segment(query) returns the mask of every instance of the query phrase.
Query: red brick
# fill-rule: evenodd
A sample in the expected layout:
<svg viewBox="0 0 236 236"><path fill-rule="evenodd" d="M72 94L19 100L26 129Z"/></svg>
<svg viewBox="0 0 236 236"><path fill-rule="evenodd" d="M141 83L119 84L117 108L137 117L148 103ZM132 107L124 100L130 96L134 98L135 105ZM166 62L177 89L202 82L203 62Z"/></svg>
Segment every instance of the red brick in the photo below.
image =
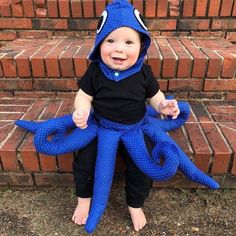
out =
<svg viewBox="0 0 236 236"><path fill-rule="evenodd" d="M170 79L169 82L169 88L168 86L169 91L201 91L203 86L203 81L198 79Z"/></svg>
<svg viewBox="0 0 236 236"><path fill-rule="evenodd" d="M48 13L48 17L58 17L58 1L56 0L48 0L47 3ZM72 11L73 13L73 9L72 7Z"/></svg>
<svg viewBox="0 0 236 236"><path fill-rule="evenodd" d="M168 0L158 0L157 5L157 17L167 17L168 4Z"/></svg>
<svg viewBox="0 0 236 236"><path fill-rule="evenodd" d="M231 14L232 9L233 5L233 0L222 0L222 5L221 9L220 16L230 16Z"/></svg>
<svg viewBox="0 0 236 236"><path fill-rule="evenodd" d="M71 3L72 17L76 18L74 17L82 17L82 11L81 0L71 0Z"/></svg>
<svg viewBox="0 0 236 236"><path fill-rule="evenodd" d="M49 100L48 103L41 116L40 119L41 120L43 121L44 120L50 119L55 117L60 107L63 102L64 101L58 100Z"/></svg>
<svg viewBox="0 0 236 236"><path fill-rule="evenodd" d="M58 0L59 11L60 17L69 17L70 15L69 4L69 0Z"/></svg>
<svg viewBox="0 0 236 236"><path fill-rule="evenodd" d="M40 47L35 47L33 48L29 48L27 49L22 53L16 56L15 59L17 67L18 75L20 77L31 77L31 72L29 58L30 60L30 56L32 56L39 48Z"/></svg>
<svg viewBox="0 0 236 236"><path fill-rule="evenodd" d="M227 32L226 39L233 43L235 43L236 41L236 32Z"/></svg>
<svg viewBox="0 0 236 236"><path fill-rule="evenodd" d="M148 64L151 66L152 70L153 73L155 77L160 77L161 63L161 54L159 48L157 48L157 47L153 41L152 42L147 54L148 59L147 60Z"/></svg>
<svg viewBox="0 0 236 236"><path fill-rule="evenodd" d="M194 4L195 0L186 0L188 1L183 1L183 16L185 17L189 17L193 16L193 14Z"/></svg>
<svg viewBox="0 0 236 236"><path fill-rule="evenodd" d="M34 80L34 86L36 90L51 91L75 91L78 89L77 82L74 78L68 78L64 79L60 78L56 79L38 79L38 78Z"/></svg>
<svg viewBox="0 0 236 236"><path fill-rule="evenodd" d="M213 123L201 123L201 125L211 146L213 150L214 156L211 173L214 174L223 174L227 173L229 165L230 157L232 153L232 152L228 147L225 142L225 141L222 136L217 129L215 124Z"/></svg>
<svg viewBox="0 0 236 236"><path fill-rule="evenodd" d="M74 72L73 57L81 46L82 42L83 41L79 39L74 41L73 41L63 54L61 55L59 60L60 64L60 66L62 77L73 77L75 76Z"/></svg>
<svg viewBox="0 0 236 236"><path fill-rule="evenodd" d="M180 77L185 78L190 77L190 73L192 66L192 60L191 56L187 52L180 42L176 39L178 38L171 38L169 39L168 40L169 44L170 44L178 58L178 62L177 77L180 78Z"/></svg>
<svg viewBox="0 0 236 236"><path fill-rule="evenodd" d="M202 170L202 171L207 173L209 169L209 166L211 159L212 152L205 137L202 132L198 124L194 123L186 123L185 125L191 145L193 149L194 153L194 162L196 166Z"/></svg>
<svg viewBox="0 0 236 236"><path fill-rule="evenodd" d="M205 108L204 108L203 104L197 101L192 101L190 102L191 106L191 107L195 115L199 122L210 122L211 120L211 118L210 118L208 113L207 113Z"/></svg>
<svg viewBox="0 0 236 236"><path fill-rule="evenodd" d="M58 112L57 113L57 117L58 117L69 114L70 113L72 113L74 105L74 96L73 96L69 99L65 99L62 101L62 105L60 107Z"/></svg>
<svg viewBox="0 0 236 236"><path fill-rule="evenodd" d="M17 19L13 18L0 18L0 28L5 29L32 29L32 24L31 19L25 19L21 18Z"/></svg>
<svg viewBox="0 0 236 236"><path fill-rule="evenodd" d="M220 125L221 130L229 143L229 144L232 149L234 153L232 163L231 174L236 175L236 128L234 125L233 129L228 123L224 123Z"/></svg>
<svg viewBox="0 0 236 236"><path fill-rule="evenodd" d="M25 17L34 17L35 15L34 11L33 2L32 0L22 0L22 2L24 14Z"/></svg>
<svg viewBox="0 0 236 236"><path fill-rule="evenodd" d="M66 174L48 173L38 173L40 174L35 173L35 184L38 186L56 186L63 186L74 185L73 176L72 174L64 173Z"/></svg>
<svg viewBox="0 0 236 236"><path fill-rule="evenodd" d="M39 162L35 148L33 142L34 136L33 134L29 134L25 140L25 141L22 147L21 147L17 150L20 152L21 156L20 155L22 165L24 169L24 171L40 171Z"/></svg>
<svg viewBox="0 0 236 236"><path fill-rule="evenodd" d="M15 62L14 57L20 53L20 51L15 51L8 53L4 56L1 58L1 62L3 71L5 77L16 77L17 75L16 66Z"/></svg>
<svg viewBox="0 0 236 236"><path fill-rule="evenodd" d="M146 17L155 17L156 13L155 15L156 11L156 0L146 0L145 16Z"/></svg>
<svg viewBox="0 0 236 236"><path fill-rule="evenodd" d="M8 134L13 129L14 125L9 122L8 123L4 122L4 125L0 127L0 132L1 130L0 135L0 143L4 143L3 142L6 138Z"/></svg>
<svg viewBox="0 0 236 236"><path fill-rule="evenodd" d="M45 38L49 39L47 38L52 38L53 34L54 33L46 30L28 30L26 31L17 32L18 34L18 38L26 38L33 39L31 38L37 39L35 38L40 39ZM42 47L42 44L41 45Z"/></svg>
<svg viewBox="0 0 236 236"><path fill-rule="evenodd" d="M57 30L67 30L68 28L68 23L67 19L35 19L35 20L36 29L40 29Z"/></svg>
<svg viewBox="0 0 236 236"><path fill-rule="evenodd" d="M208 16L218 16L219 14L219 12L221 0L208 0L210 1L209 6Z"/></svg>
<svg viewBox="0 0 236 236"><path fill-rule="evenodd" d="M33 186L33 180L31 174L27 173L2 173L0 176L0 185L20 186Z"/></svg>
<svg viewBox="0 0 236 236"><path fill-rule="evenodd" d="M20 78L12 79L9 78L5 79L0 79L0 86L2 90L12 90L10 91L17 90L31 90L33 89L32 80L26 79L18 79Z"/></svg>
<svg viewBox="0 0 236 236"><path fill-rule="evenodd" d="M84 74L87 68L87 58L90 51L94 42L94 40L92 39L85 39L85 40L82 45L73 58L74 60L75 72L77 77L82 77Z"/></svg>
<svg viewBox="0 0 236 236"><path fill-rule="evenodd" d="M178 29L181 30L205 30L209 29L210 21L209 19L181 19L180 18L179 23Z"/></svg>
<svg viewBox="0 0 236 236"><path fill-rule="evenodd" d="M204 91L216 91L214 90L223 91L236 91L236 80L234 79L206 79L205 82L204 87Z"/></svg>
<svg viewBox="0 0 236 236"><path fill-rule="evenodd" d="M39 18L46 18L47 16L47 9L42 7L38 8L36 8L36 17Z"/></svg>
<svg viewBox="0 0 236 236"><path fill-rule="evenodd" d="M46 70L44 64L44 59L47 54L63 40L55 39L50 41L45 45L43 46L42 47L37 53L35 53L31 58L32 73L34 77L45 77L45 74Z"/></svg>
<svg viewBox="0 0 236 236"><path fill-rule="evenodd" d="M45 63L47 71L47 76L50 77L60 77L59 63L58 59L61 54L68 46L71 42L71 39L64 39L58 44L48 53L44 59L45 59Z"/></svg>
<svg viewBox="0 0 236 236"><path fill-rule="evenodd" d="M12 12L12 16L17 17L23 17L23 11L22 7L21 2L20 0L11 0L11 6Z"/></svg>
<svg viewBox="0 0 236 236"><path fill-rule="evenodd" d="M236 16L236 2L234 2L234 4L232 12L232 16Z"/></svg>
<svg viewBox="0 0 236 236"><path fill-rule="evenodd" d="M72 167L73 157L73 153L70 153L66 154L57 156L59 169L60 171L71 172L72 172Z"/></svg>
<svg viewBox="0 0 236 236"><path fill-rule="evenodd" d="M144 1L142 0L133 0L132 3L135 8L139 11L141 15L144 15L144 5L143 7Z"/></svg>
<svg viewBox="0 0 236 236"><path fill-rule="evenodd" d="M235 30L236 28L236 23L235 19L213 19L212 22L212 29L215 30L221 30L219 29L226 30Z"/></svg>
<svg viewBox="0 0 236 236"><path fill-rule="evenodd" d="M167 30L176 30L176 27L177 23L176 19L161 19L157 21L155 20L150 20L149 19L145 20L146 23L148 28L150 31Z"/></svg>
<svg viewBox="0 0 236 236"><path fill-rule="evenodd" d="M158 39L157 38L156 42L159 47L163 57L162 70L162 77L167 78L171 78L175 77L176 71L177 61L176 56L173 52L173 51L170 46L167 40L165 39L160 39L162 38Z"/></svg>
<svg viewBox="0 0 236 236"><path fill-rule="evenodd" d="M196 4L196 8L195 15L198 17L202 17L206 16L206 14L207 2L209 1L205 0L197 0Z"/></svg>
<svg viewBox="0 0 236 236"><path fill-rule="evenodd" d="M222 67L223 60L218 54L211 50L209 50L206 48L202 48L202 51L207 55L209 59L208 61L207 78L216 78L220 76Z"/></svg>
<svg viewBox="0 0 236 236"><path fill-rule="evenodd" d="M227 92L226 97L227 100L236 100L236 93L233 93Z"/></svg>
<svg viewBox="0 0 236 236"><path fill-rule="evenodd" d="M85 18L92 17L94 17L93 2L93 0L82 0L82 3L84 15Z"/></svg>
<svg viewBox="0 0 236 236"><path fill-rule="evenodd" d="M180 14L180 9L181 11L180 6L181 2L178 0L170 0L169 3L169 12L171 13L169 13L171 17L178 17Z"/></svg>
<svg viewBox="0 0 236 236"><path fill-rule="evenodd" d="M219 51L218 53L222 56L224 57L223 62L223 66L221 76L223 78L228 78L226 77L230 78L234 77L234 76L236 72L236 56L228 52L224 51Z"/></svg>
<svg viewBox="0 0 236 236"><path fill-rule="evenodd" d="M188 40L190 39L182 38L184 39L180 39L183 44L191 54L193 56L193 60L192 77L195 78L202 78L205 76L207 67L208 60L207 58L198 47L195 46L192 41Z"/></svg>
<svg viewBox="0 0 236 236"><path fill-rule="evenodd" d="M0 32L0 42L2 40L6 41L11 40L13 40L17 38L16 32L14 31L4 31Z"/></svg>
<svg viewBox="0 0 236 236"><path fill-rule="evenodd" d="M43 154L39 153L40 166L41 166L42 171L54 172L57 171L56 158L55 156L50 156Z"/></svg>
<svg viewBox="0 0 236 236"><path fill-rule="evenodd" d="M101 15L104 10L106 5L106 1L104 0L96 0L95 3L95 16L98 17Z"/></svg>
<svg viewBox="0 0 236 236"><path fill-rule="evenodd" d="M218 37L225 38L225 32L221 31L192 31L191 34L191 36L196 37Z"/></svg>
<svg viewBox="0 0 236 236"><path fill-rule="evenodd" d="M189 151L189 148L188 141L185 136L182 129L180 128L178 129L177 129L173 131L169 132L170 137L178 144L185 153L189 156L192 154L190 149Z"/></svg>
<svg viewBox="0 0 236 236"><path fill-rule="evenodd" d="M11 2L9 1L3 1L2 3L1 1L0 10L0 15L3 17L10 17L11 15L11 8L10 6Z"/></svg>

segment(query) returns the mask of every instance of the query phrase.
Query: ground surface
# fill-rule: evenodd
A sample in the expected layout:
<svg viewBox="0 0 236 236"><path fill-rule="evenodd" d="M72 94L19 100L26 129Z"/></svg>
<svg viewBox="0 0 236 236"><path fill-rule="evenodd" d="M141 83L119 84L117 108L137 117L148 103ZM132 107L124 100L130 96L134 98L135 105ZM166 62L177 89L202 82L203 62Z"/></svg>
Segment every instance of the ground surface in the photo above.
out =
<svg viewBox="0 0 236 236"><path fill-rule="evenodd" d="M144 210L147 216L148 224L140 233L134 233L125 202L125 195L121 188L112 190L110 201L104 216L99 226L93 235L104 235L108 236L113 235L127 235L184 236L191 235L195 236L199 235L210 236L236 236L236 189L215 191L205 190L165 189L153 189L146 203ZM87 235L81 226L78 226L72 223L71 219L76 203L76 199L73 193L73 188L68 187L36 189L12 188L0 188L0 220L1 224L0 231L0 236L42 236L56 235L65 236L78 235L80 236Z"/></svg>

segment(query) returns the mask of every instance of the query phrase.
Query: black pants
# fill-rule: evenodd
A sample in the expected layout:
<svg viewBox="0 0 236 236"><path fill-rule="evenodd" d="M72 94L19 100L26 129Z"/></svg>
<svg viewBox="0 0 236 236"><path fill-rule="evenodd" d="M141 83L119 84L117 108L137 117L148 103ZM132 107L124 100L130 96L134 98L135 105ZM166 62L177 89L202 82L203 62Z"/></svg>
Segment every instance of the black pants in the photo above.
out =
<svg viewBox="0 0 236 236"><path fill-rule="evenodd" d="M78 197L85 198L92 197L93 194L94 176L95 165L97 152L97 138L94 141L84 148L78 151L75 156L73 164L73 172L76 190L76 194ZM152 180L138 169L126 150L122 142L120 142L118 150L124 161L126 166L126 182L125 186L126 196L126 201L128 205L135 208L139 208L143 206L145 200L148 196L152 185ZM148 137L144 136L145 141L147 148L150 154L153 147L153 145Z"/></svg>

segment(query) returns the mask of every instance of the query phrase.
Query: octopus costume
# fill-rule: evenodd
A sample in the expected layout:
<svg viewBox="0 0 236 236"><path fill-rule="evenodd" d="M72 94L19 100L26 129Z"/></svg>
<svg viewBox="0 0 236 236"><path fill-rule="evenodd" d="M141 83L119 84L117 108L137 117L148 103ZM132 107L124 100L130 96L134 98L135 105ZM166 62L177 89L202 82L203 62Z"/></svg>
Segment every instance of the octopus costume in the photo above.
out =
<svg viewBox="0 0 236 236"><path fill-rule="evenodd" d="M141 171L154 180L159 181L167 180L174 176L177 170L182 171L188 179L213 189L219 188L219 184L196 167L176 143L166 133L183 125L189 117L190 109L187 102L178 102L180 113L178 117L174 120L168 117L164 119L156 119L157 113L151 107L147 107L146 115L141 120L134 124L121 124L96 115L95 113L91 113L88 122L88 127L84 129L77 128L73 122L71 114L41 122L37 122L20 120L16 121L17 125L31 132L35 133L34 142L37 151L49 155L58 155L76 151L82 149L90 143L96 138L98 138L97 154L95 170L93 198L88 218L85 225L85 229L88 233L92 233L95 229L105 211L108 200L114 174L117 150L119 142L122 141L129 154L136 165ZM107 78L115 81L119 81L140 71L143 64L144 58L150 45L150 36L139 12L130 3L125 0L116 0L107 6L102 14L98 24L97 34L94 47L89 56L90 60L98 62L102 71ZM114 71L103 63L100 58L99 47L104 38L111 32L120 27L129 27L141 33L144 44L144 48L141 53L135 65L124 71ZM143 135L147 135L155 145L150 156L146 147ZM48 136L54 135L52 139L48 141ZM164 163L160 164L162 158L164 159ZM73 130L69 135L68 130Z"/></svg>

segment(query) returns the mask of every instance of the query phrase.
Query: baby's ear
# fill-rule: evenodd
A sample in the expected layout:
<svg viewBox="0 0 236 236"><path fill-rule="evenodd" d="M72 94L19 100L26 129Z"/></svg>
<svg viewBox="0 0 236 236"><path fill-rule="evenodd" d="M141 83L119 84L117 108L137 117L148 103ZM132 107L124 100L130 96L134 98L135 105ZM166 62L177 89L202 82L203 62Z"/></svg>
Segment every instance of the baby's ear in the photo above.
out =
<svg viewBox="0 0 236 236"><path fill-rule="evenodd" d="M145 46L144 42L141 42L140 53L141 54L145 47Z"/></svg>

